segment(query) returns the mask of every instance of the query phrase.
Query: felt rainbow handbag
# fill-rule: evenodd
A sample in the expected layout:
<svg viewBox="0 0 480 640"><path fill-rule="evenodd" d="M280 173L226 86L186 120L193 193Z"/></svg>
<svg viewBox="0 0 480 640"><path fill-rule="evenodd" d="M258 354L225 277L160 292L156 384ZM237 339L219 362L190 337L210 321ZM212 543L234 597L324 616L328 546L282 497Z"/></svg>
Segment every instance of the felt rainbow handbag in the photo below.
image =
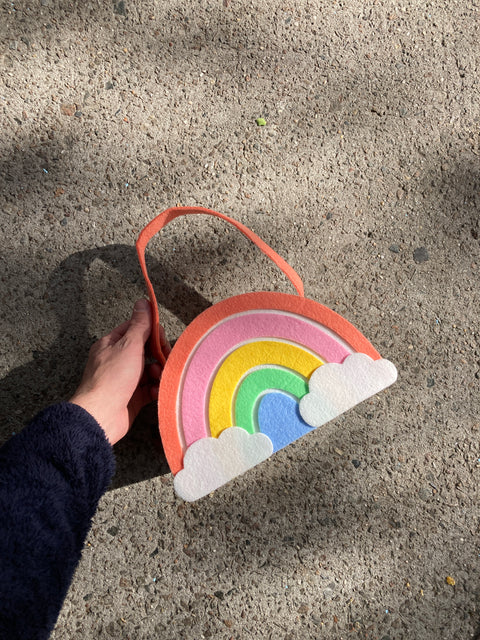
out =
<svg viewBox="0 0 480 640"><path fill-rule="evenodd" d="M141 267L149 293L153 313L152 349L155 357L164 367L159 388L158 409L159 429L166 457L174 477L175 492L183 499L193 501L206 495L265 459L298 438L312 431L395 382L397 375L395 366L379 354L371 344L352 324L330 309L304 296L303 283L291 266L247 227L223 214L201 207L179 207L167 209L148 224L140 233L136 246ZM160 326L156 297L146 269L145 248L152 237L176 217L192 214L210 214L231 223L266 254L284 273L297 291L297 295L263 291L234 296L215 304L204 311L189 324L171 351Z"/></svg>

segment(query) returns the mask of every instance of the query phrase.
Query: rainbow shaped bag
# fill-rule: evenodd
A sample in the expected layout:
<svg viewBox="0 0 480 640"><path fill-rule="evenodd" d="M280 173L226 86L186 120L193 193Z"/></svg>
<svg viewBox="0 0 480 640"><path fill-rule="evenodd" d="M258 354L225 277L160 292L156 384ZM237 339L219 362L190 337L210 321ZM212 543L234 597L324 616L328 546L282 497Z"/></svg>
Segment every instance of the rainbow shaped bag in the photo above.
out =
<svg viewBox="0 0 480 640"><path fill-rule="evenodd" d="M290 265L249 229L242 224L220 213L200 207L168 208L142 230L137 241L137 252L150 297L153 315L152 348L155 357L164 367L160 384L158 404L159 429L166 457L174 477L176 495L188 501L199 499L251 468L295 440L319 427L395 382L397 375L395 366L379 354L371 344L352 324L330 309L304 296L303 282ZM146 269L145 250L150 239L166 225L177 217L191 214L210 214L231 223L266 254L284 273L297 291L297 295L274 292L254 292L228 298L203 311L184 331L171 351L160 325L156 297Z"/></svg>

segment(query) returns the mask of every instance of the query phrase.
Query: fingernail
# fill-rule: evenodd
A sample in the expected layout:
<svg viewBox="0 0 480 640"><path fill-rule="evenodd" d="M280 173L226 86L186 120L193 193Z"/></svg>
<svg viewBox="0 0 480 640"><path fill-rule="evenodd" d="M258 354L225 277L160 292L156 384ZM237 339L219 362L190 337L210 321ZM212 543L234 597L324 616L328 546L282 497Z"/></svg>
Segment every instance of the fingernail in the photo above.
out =
<svg viewBox="0 0 480 640"><path fill-rule="evenodd" d="M145 299L139 299L141 300L137 300L134 306L134 311L143 312L145 312L149 310L150 306L149 301Z"/></svg>

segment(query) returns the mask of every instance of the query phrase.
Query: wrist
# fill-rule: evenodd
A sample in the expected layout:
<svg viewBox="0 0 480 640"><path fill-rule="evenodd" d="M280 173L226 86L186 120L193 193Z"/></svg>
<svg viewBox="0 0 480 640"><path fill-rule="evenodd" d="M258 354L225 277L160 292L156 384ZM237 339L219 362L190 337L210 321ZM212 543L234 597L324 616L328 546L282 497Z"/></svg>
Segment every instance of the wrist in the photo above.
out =
<svg viewBox="0 0 480 640"><path fill-rule="evenodd" d="M81 407L91 415L104 432L110 444L113 445L114 443L112 435L113 430L99 404L95 397L90 393L75 393L73 397L69 401L70 403Z"/></svg>

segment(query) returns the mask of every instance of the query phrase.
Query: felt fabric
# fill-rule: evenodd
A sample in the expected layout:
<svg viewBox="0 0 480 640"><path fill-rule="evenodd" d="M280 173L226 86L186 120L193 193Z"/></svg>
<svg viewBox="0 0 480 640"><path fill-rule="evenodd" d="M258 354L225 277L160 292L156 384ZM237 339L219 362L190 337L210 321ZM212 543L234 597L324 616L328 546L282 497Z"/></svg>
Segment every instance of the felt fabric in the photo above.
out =
<svg viewBox="0 0 480 640"><path fill-rule="evenodd" d="M48 638L56 621L75 569L80 559L83 545L100 498L106 490L113 475L115 466L113 450L101 428L91 415L80 407L69 403L61 403L45 409L23 430L7 442L0 451L0 638L11 640L42 640Z"/></svg>
<svg viewBox="0 0 480 640"><path fill-rule="evenodd" d="M236 389L247 374L255 368L267 364L279 365L301 374L304 378L309 378L312 373L323 364L320 359L298 346L284 342L270 341L255 341L239 347L224 360L217 371L211 387L208 409L209 409L209 419L210 433L212 437L218 437L219 433L232 425L232 410L234 406ZM185 433L186 440L188 446L187 434Z"/></svg>
<svg viewBox="0 0 480 640"><path fill-rule="evenodd" d="M194 501L208 494L267 459L273 452L272 443L268 437L260 433L251 434L239 427L231 427L223 431L218 438L207 437L197 441L188 448L184 458L184 468L174 477L174 487L177 494L186 501Z"/></svg>
<svg viewBox="0 0 480 640"><path fill-rule="evenodd" d="M350 409L361 402L385 389L397 380L397 371L393 363L385 359L372 360L368 355L361 353L349 355L341 364L335 363L329 363L317 369L310 378L309 385L309 393L300 399L299 409L301 416L306 423L314 427L319 427Z"/></svg>
<svg viewBox="0 0 480 640"><path fill-rule="evenodd" d="M207 422L205 409L211 401L215 402L214 397L209 397L209 391L219 367L226 356L244 343L276 338L304 347L316 354L324 361L342 362L351 352L320 325L311 320L277 310L263 311L255 310L229 317L214 326L208 333L194 348L185 370L181 398L181 420L186 446L203 437L218 435ZM225 428L228 418L225 412L231 404L231 391L221 390L221 397L224 404L224 413L219 422L219 429ZM245 359L241 364L244 368L247 364ZM238 426L244 426L238 422L232 422ZM269 364L265 360L262 365Z"/></svg>
<svg viewBox="0 0 480 640"><path fill-rule="evenodd" d="M248 228L223 214L198 207L181 207L166 210L149 223L141 232L137 241L137 253L150 297L153 321L152 342L154 356L164 367L159 389L158 406L159 428L163 446L170 468L175 477L174 485L178 495L187 500L195 500L230 480L238 457L238 473L242 473L255 464L256 457L251 455L260 434L267 450L277 451L322 423L325 406L334 414L350 401L351 384L339 374L342 384L339 393L329 386L333 401L310 383L324 367L338 366L356 353L363 354L371 363L380 359L380 355L363 335L344 318L312 300L305 298L302 280L291 266ZM169 353L159 323L158 307L153 286L148 276L145 259L145 248L154 235L179 216L203 213L218 217L231 223L264 252L284 273L297 291L297 296L263 291L231 297L208 308L188 326ZM357 401L370 396L378 384L365 378L370 370L354 376L361 388L355 389ZM302 406L313 421L307 420L300 410ZM381 374L382 366L373 368L373 373ZM380 384L379 390L392 383Z"/></svg>
<svg viewBox="0 0 480 640"><path fill-rule="evenodd" d="M286 393L274 391L264 395L260 401L258 411L258 421L260 432L269 437L272 442L274 453L292 442L313 430L313 428L304 421L299 413L298 402L297 398L292 397Z"/></svg>
<svg viewBox="0 0 480 640"><path fill-rule="evenodd" d="M236 395L235 406L234 424L243 428L250 433L260 431L257 418L258 406L265 394L274 390L284 391L298 400L308 392L308 384L305 378L299 374L284 368L268 366L264 368L257 369L247 375L240 384Z"/></svg>
<svg viewBox="0 0 480 640"><path fill-rule="evenodd" d="M291 315L319 325L349 352L356 351L368 354L373 360L380 359L380 355L366 338L352 325L345 319L326 307L308 298L276 292L255 292L240 295L222 301L205 310L189 324L176 343L169 356L162 374L159 391L158 412L160 432L163 446L171 471L174 475L183 468L183 459L186 449L184 429L181 419L183 410L182 401L183 383L191 361L210 333L233 316L244 314L263 313L267 310ZM195 397L201 397L198 386L194 391ZM204 422L205 410L202 404L201 418Z"/></svg>
<svg viewBox="0 0 480 640"><path fill-rule="evenodd" d="M141 268L147 287L152 305L152 313L153 325L151 339L151 345L153 354L160 364L164 365L169 354L169 347L166 343L163 332L160 327L158 308L154 290L147 271L145 259L145 250L149 241L170 222L181 216L200 214L205 214L219 218L231 224L247 237L251 241L281 269L302 298L304 294L303 281L290 265L258 236L243 224L221 213L202 207L173 207L164 211L155 218L141 231L136 243L136 248Z"/></svg>

